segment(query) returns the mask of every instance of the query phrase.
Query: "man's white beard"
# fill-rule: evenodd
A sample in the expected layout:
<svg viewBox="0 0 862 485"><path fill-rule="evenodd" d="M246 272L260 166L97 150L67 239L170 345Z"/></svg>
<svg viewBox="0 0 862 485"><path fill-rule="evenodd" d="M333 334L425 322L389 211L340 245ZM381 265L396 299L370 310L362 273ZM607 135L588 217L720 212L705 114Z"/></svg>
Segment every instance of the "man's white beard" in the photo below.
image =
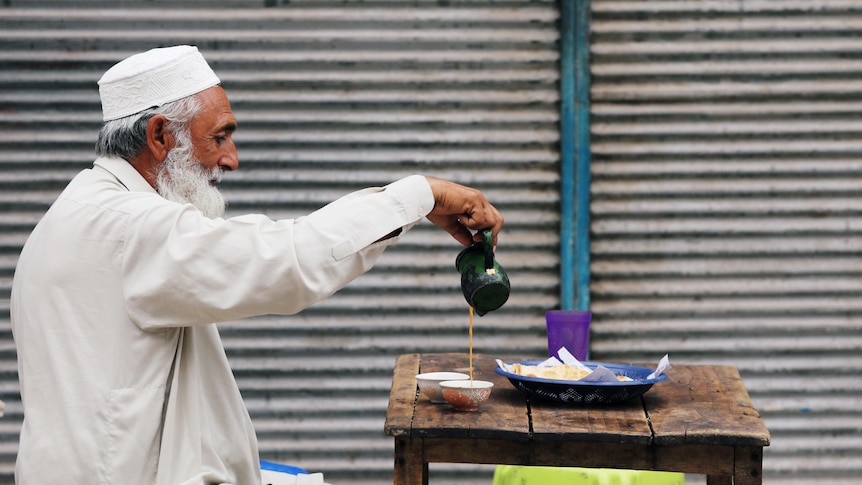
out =
<svg viewBox="0 0 862 485"><path fill-rule="evenodd" d="M175 202L192 204L206 216L210 218L220 217L224 214L226 203L222 195L212 182L220 182L222 175L222 170L217 166L210 169L205 168L201 162L193 156L192 147L187 131L181 130L175 134L178 143L168 154L166 159L158 171L156 185L158 193L167 199Z"/></svg>

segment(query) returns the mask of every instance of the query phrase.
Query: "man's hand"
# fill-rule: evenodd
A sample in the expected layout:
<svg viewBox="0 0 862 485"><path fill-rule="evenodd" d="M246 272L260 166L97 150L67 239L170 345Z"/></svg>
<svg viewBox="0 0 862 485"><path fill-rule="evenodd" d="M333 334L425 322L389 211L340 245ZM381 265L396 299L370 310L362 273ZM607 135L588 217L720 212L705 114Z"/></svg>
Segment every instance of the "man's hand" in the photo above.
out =
<svg viewBox="0 0 862 485"><path fill-rule="evenodd" d="M428 220L444 229L464 246L470 246L474 241L481 241L482 237L478 231L475 236L471 229L477 231L490 228L494 237L494 241L496 245L497 236L503 224L503 218L496 208L492 206L480 191L448 181L432 177L426 177L431 187L435 201L434 209L426 216Z"/></svg>

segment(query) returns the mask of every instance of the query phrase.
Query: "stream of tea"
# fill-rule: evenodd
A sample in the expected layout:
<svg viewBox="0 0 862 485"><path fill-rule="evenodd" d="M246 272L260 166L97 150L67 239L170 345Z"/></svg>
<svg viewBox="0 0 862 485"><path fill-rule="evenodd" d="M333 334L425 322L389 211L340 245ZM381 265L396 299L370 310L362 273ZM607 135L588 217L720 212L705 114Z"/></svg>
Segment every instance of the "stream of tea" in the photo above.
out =
<svg viewBox="0 0 862 485"><path fill-rule="evenodd" d="M473 316L474 312L472 306L469 306L469 373L472 389L473 383Z"/></svg>

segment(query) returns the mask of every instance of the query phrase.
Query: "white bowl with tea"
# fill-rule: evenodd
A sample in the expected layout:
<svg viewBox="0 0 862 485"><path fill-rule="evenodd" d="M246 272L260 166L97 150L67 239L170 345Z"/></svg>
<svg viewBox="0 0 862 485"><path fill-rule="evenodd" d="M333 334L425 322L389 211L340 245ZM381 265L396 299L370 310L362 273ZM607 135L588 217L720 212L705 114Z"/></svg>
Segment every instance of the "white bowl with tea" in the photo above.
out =
<svg viewBox="0 0 862 485"><path fill-rule="evenodd" d="M457 410L462 411L477 411L480 405L489 399L494 384L490 381L474 380L456 380L454 381L444 381L440 383L442 391L443 398Z"/></svg>

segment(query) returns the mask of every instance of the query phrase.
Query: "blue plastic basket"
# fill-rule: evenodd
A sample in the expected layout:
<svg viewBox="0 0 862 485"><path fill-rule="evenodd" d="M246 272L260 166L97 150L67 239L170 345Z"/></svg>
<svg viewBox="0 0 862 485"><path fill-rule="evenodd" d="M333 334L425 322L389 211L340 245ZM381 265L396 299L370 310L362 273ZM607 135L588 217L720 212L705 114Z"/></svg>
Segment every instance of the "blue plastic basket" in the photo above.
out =
<svg viewBox="0 0 862 485"><path fill-rule="evenodd" d="M529 397L566 403L605 404L623 402L640 396L646 392L656 383L667 380L667 374L651 379L647 378L654 370L644 367L601 362L587 362L582 363L592 370L600 365L608 369L617 375L629 377L632 381L600 382L593 382L558 380L523 376L506 371L498 366L495 370L496 373L509 379L514 387ZM536 365L543 361L537 360L509 362L526 365Z"/></svg>

